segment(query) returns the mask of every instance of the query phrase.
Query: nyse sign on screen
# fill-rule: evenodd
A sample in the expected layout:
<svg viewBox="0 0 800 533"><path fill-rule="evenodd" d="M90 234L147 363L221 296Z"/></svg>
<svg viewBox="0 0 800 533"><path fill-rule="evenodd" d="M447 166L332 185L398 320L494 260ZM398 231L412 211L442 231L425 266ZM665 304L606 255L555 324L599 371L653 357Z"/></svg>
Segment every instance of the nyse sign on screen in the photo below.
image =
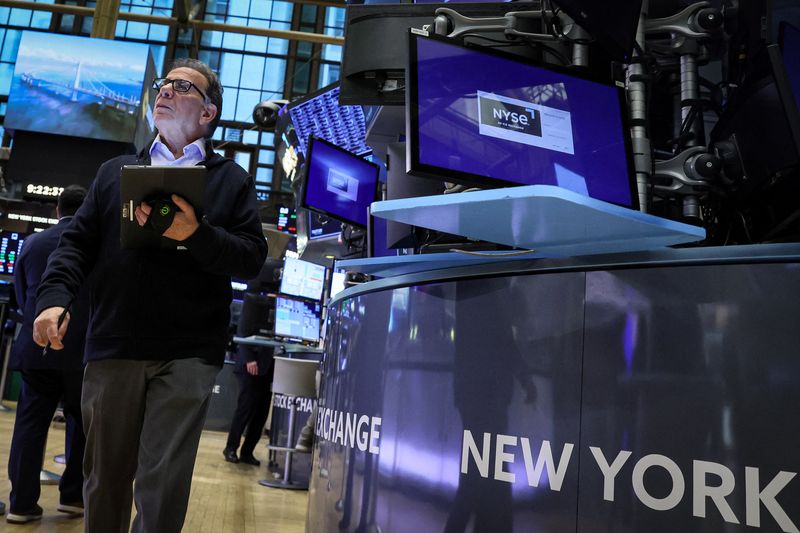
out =
<svg viewBox="0 0 800 533"><path fill-rule="evenodd" d="M598 468L603 477L602 499L614 503L616 490L623 483L630 484L636 497L641 504L655 511L672 512L684 498L690 498L692 505L692 515L699 518L757 527L765 526L772 529L776 523L783 532L798 533L798 527L778 500L780 492L797 476L796 472L781 471L770 478L763 476L759 468L748 466L736 473L723 464L708 461L694 460L691 465L679 465L667 456L651 454L636 458L628 450L606 451L590 445L589 450L595 463L581 468ZM509 435L484 433L475 435L469 430L464 430L462 443L461 466L462 476L475 471L482 477L506 483L524 483L537 488L541 482L554 491L561 491L566 474L573 466L574 443L566 443L554 448L550 441L544 440L536 447L529 438ZM653 496L645 481L645 474L652 469L662 469L671 480L671 491L665 496ZM745 516L735 514L728 500L735 490L743 490L745 495ZM506 467L519 459L524 463L527 480L520 479ZM630 461L633 466L632 473L628 479L619 474ZM582 489L580 497L594 497ZM792 513L798 513L799 509L788 509ZM546 476L542 482L542 474L546 472Z"/></svg>

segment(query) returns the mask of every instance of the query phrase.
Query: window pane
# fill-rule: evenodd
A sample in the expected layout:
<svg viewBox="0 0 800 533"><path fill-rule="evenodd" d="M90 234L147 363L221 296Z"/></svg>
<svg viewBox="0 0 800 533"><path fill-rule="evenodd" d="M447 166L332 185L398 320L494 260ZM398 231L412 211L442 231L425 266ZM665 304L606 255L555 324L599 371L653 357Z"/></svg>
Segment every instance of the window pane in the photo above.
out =
<svg viewBox="0 0 800 533"><path fill-rule="evenodd" d="M286 63L286 59L271 58L267 58L264 71L264 76L262 84L262 89L264 90L277 92L282 95L285 78Z"/></svg>
<svg viewBox="0 0 800 533"><path fill-rule="evenodd" d="M266 52L269 39L267 37L259 36L248 35L246 37L246 41L245 50L253 52L262 53Z"/></svg>
<svg viewBox="0 0 800 533"><path fill-rule="evenodd" d="M31 21L31 27L35 28L44 29L49 29L50 24L52 16L51 13L38 11L34 13Z"/></svg>
<svg viewBox="0 0 800 533"><path fill-rule="evenodd" d="M261 136L261 145L272 146L274 143L274 133L272 132L263 132Z"/></svg>
<svg viewBox="0 0 800 533"><path fill-rule="evenodd" d="M13 75L14 64L8 63L0 63L0 95L8 95Z"/></svg>
<svg viewBox="0 0 800 533"><path fill-rule="evenodd" d="M242 55L230 53L223 53L221 57L220 74L220 78L223 85L228 86L238 86L241 72L242 59Z"/></svg>
<svg viewBox="0 0 800 533"><path fill-rule="evenodd" d="M272 168L258 167L256 173L256 183L260 183L267 184L271 183L272 179Z"/></svg>
<svg viewBox="0 0 800 533"><path fill-rule="evenodd" d="M126 37L128 38L145 40L147 37L148 28L148 24L139 22L129 22L128 27L126 33Z"/></svg>
<svg viewBox="0 0 800 533"><path fill-rule="evenodd" d="M208 47L217 48L221 47L222 43L223 32L206 30L202 32L201 40L201 44Z"/></svg>
<svg viewBox="0 0 800 533"><path fill-rule="evenodd" d="M242 73L240 85L242 88L255 89L261 89L261 84L265 61L265 58L256 56L248 56L243 57Z"/></svg>
<svg viewBox="0 0 800 533"><path fill-rule="evenodd" d="M260 100L260 95L258 91L246 90L240 90L237 105L236 117L235 120L243 122L251 122L253 109Z"/></svg>
<svg viewBox="0 0 800 533"><path fill-rule="evenodd" d="M243 142L247 144L258 144L258 131L254 130L247 130L243 132Z"/></svg>
<svg viewBox="0 0 800 533"><path fill-rule="evenodd" d="M124 38L127 28L127 21L118 20L115 31L115 37ZM62 23L61 27L62 31L70 31L67 29L73 26L72 15L65 15L62 19ZM67 17L70 17L69 25L66 27L66 22Z"/></svg>
<svg viewBox="0 0 800 533"><path fill-rule="evenodd" d="M249 12L250 4L250 0L229 0L228 15L232 16L243 17L247 17Z"/></svg>
<svg viewBox="0 0 800 533"><path fill-rule="evenodd" d="M271 165L274 162L275 152L271 150L259 150L259 158L258 163L261 164Z"/></svg>
<svg viewBox="0 0 800 533"><path fill-rule="evenodd" d="M277 1L273 3L272 16L270 17L274 20L277 20L286 22L290 22L292 18L292 12L293 4L289 2Z"/></svg>
<svg viewBox="0 0 800 533"><path fill-rule="evenodd" d="M9 20L9 25L23 26L27 27L29 25L31 17L31 11L27 10L13 8L11 12Z"/></svg>
<svg viewBox="0 0 800 533"><path fill-rule="evenodd" d="M7 62L15 62L18 51L21 32L18 30L8 30L3 45L2 53L0 53L0 60Z"/></svg>
<svg viewBox="0 0 800 533"><path fill-rule="evenodd" d="M328 61L341 62L342 58L342 46L336 45L324 44L322 52L322 59Z"/></svg>
<svg viewBox="0 0 800 533"><path fill-rule="evenodd" d="M236 152L234 159L237 163L245 169L249 171L250 167L251 154L248 152Z"/></svg>
<svg viewBox="0 0 800 533"><path fill-rule="evenodd" d="M169 27L162 25L151 25L150 30L149 36L150 40L166 41L168 39Z"/></svg>
<svg viewBox="0 0 800 533"><path fill-rule="evenodd" d="M221 120L233 120L235 116L236 102L238 95L238 90L234 87L224 87L224 98L223 111L221 116Z"/></svg>
<svg viewBox="0 0 800 533"><path fill-rule="evenodd" d="M9 13L10 15L10 9L6 7L0 7L0 24L4 25L8 23Z"/></svg>
<svg viewBox="0 0 800 533"><path fill-rule="evenodd" d="M281 55L285 55L288 53L289 41L285 39L275 38L269 38L269 44L268 42L267 52L271 54Z"/></svg>

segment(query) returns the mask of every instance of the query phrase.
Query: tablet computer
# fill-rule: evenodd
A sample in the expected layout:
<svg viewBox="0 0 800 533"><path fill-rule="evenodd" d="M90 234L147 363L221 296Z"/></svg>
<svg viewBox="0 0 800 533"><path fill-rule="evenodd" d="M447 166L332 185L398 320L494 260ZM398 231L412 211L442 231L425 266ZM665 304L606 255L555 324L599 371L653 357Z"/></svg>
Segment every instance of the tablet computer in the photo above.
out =
<svg viewBox="0 0 800 533"><path fill-rule="evenodd" d="M203 217L203 202L206 185L206 168L202 166L150 166L126 165L122 167L120 185L121 212L120 243L122 249L154 248L159 249L178 249L180 242L167 238L139 225L135 217L135 208L143 201L150 201L155 196L177 194L193 205L198 221Z"/></svg>

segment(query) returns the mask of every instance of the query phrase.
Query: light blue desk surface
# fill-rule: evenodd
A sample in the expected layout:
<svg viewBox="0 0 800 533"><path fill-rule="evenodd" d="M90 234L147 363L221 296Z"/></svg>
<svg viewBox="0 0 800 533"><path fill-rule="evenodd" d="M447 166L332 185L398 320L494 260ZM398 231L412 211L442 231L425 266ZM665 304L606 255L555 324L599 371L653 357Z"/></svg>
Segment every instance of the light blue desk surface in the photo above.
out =
<svg viewBox="0 0 800 533"><path fill-rule="evenodd" d="M533 250L543 256L563 257L645 250L698 241L705 238L705 229L669 220L587 197L559 187L544 185L533 185L453 194L376 202L372 206L372 214L377 217L475 239Z"/></svg>

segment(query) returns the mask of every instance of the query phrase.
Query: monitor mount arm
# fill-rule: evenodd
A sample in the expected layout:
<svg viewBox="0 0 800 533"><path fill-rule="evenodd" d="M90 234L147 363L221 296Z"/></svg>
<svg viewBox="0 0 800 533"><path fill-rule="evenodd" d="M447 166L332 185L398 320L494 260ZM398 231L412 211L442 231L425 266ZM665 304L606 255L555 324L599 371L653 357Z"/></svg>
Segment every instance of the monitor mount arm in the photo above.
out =
<svg viewBox="0 0 800 533"><path fill-rule="evenodd" d="M682 197L683 217L701 219L699 199L703 196L720 181L723 168L723 161L714 153L709 152L706 147L694 146L687 149L670 159L656 162L654 176L654 189L657 195L668 197Z"/></svg>
<svg viewBox="0 0 800 533"><path fill-rule="evenodd" d="M572 65L586 66L589 62L586 42L589 38L588 33L579 26L568 16L562 12L555 14L552 10L542 7L521 11L510 12L501 17L468 17L451 8L442 7L437 9L433 25L423 28L436 34L452 38L464 37L470 34L493 33L503 33L509 41L557 42L567 41L572 43ZM538 21L544 21L545 25L555 21L560 31L551 33L537 33Z"/></svg>
<svg viewBox="0 0 800 533"><path fill-rule="evenodd" d="M670 34L666 45L653 38L648 43L651 48L679 59L680 85L681 126L676 129L680 132L691 122L691 137L685 144L689 148L671 159L656 163L655 181L668 175L673 180L670 186L655 185L656 191L669 192L682 197L684 217L700 218L699 196L691 191L701 192L708 189L706 180L719 172L719 160L708 154L707 148L701 146L705 141L703 127L702 112L698 111L700 103L700 81L698 60L708 55L704 43L719 35L723 21L722 13L705 0L693 4L671 16L646 20L644 28L646 36L654 37L660 34ZM713 170L692 166L697 158L703 159L703 165L708 164L707 157L713 157L716 162Z"/></svg>

